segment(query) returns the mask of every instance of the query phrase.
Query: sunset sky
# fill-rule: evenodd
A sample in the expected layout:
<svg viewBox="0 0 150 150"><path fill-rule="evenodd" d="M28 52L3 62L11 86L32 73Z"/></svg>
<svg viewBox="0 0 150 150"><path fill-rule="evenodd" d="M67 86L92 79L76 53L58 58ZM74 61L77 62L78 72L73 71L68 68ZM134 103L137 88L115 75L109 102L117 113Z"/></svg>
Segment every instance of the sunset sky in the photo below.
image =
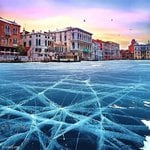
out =
<svg viewBox="0 0 150 150"><path fill-rule="evenodd" d="M4 0L0 2L0 17L11 20L14 20L22 26L22 30L24 26L26 30L31 31L34 29L37 31L41 30L44 31L60 29L71 26L74 27L78 27L93 33L93 38L97 38L108 41L109 40L120 43L121 48L127 48L132 38L134 38L139 42L143 42L147 43L148 40L150 40L150 0Z"/></svg>

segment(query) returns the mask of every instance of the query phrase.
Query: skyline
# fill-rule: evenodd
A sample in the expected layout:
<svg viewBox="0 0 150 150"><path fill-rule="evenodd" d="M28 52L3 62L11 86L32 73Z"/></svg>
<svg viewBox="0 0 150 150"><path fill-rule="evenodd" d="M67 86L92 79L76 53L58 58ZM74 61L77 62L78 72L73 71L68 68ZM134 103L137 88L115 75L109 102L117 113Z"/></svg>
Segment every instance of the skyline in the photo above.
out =
<svg viewBox="0 0 150 150"><path fill-rule="evenodd" d="M13 1L9 0L4 0L0 5L0 17L2 17L10 20L14 20L21 25L21 30L24 28L29 31L33 29L37 31L44 31L60 29L70 26L74 27L78 27L93 33L93 38L98 39L109 41L113 41L119 43L121 48L126 48L130 43L131 39L135 38L139 42L143 42L147 43L150 38L150 11L149 13L150 1L148 0L125 0L123 3L119 0L110 0L112 1L106 0L105 1L95 0L93 3L89 0L84 1L74 0L63 0L65 1L57 0L36 0L36 4L34 0L27 0L29 1L23 0L22 1L16 0Z"/></svg>

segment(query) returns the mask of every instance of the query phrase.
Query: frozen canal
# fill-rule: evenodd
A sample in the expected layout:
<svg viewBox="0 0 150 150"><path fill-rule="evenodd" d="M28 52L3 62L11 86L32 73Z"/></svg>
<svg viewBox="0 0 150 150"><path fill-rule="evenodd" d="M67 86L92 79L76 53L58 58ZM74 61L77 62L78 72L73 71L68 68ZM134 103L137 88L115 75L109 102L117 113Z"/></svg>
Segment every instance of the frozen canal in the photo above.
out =
<svg viewBox="0 0 150 150"><path fill-rule="evenodd" d="M32 63L0 64L0 149L3 150L86 150L134 150L143 149L148 150L150 139L150 61L105 61L101 62L61 63Z"/></svg>

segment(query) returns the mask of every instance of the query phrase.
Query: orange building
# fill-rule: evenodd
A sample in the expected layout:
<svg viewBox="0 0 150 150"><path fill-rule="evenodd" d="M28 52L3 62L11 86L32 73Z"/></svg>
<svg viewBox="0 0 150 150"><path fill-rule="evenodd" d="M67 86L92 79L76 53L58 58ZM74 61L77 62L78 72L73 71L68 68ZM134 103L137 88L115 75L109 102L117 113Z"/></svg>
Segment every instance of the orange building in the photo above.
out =
<svg viewBox="0 0 150 150"><path fill-rule="evenodd" d="M130 56L129 60L130 59L134 59L134 45L137 43L134 38L133 40L132 38L131 43L128 47L128 52Z"/></svg>
<svg viewBox="0 0 150 150"><path fill-rule="evenodd" d="M18 24L14 21L10 21L5 19L1 17L0 18L0 54L11 54L15 53L15 48L20 45L20 25Z"/></svg>

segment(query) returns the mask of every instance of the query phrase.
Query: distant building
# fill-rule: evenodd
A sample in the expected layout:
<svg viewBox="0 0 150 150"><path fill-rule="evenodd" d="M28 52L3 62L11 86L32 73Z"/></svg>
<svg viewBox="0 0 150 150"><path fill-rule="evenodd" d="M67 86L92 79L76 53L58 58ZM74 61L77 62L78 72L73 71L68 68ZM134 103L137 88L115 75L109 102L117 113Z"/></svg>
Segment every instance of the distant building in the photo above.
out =
<svg viewBox="0 0 150 150"><path fill-rule="evenodd" d="M33 31L29 33L24 30L21 34L21 42L23 46L27 51L30 61L49 61L51 59L53 52L52 54L53 48L52 50L53 45L53 41L51 37L47 34L49 33L35 32L33 29Z"/></svg>
<svg viewBox="0 0 150 150"><path fill-rule="evenodd" d="M133 59L133 54L128 50L120 50L120 59L124 60L128 59L126 60L129 60Z"/></svg>
<svg viewBox="0 0 150 150"><path fill-rule="evenodd" d="M135 41L137 40L133 39L132 38L131 43L128 47L128 49L130 53L134 53L134 45L138 43Z"/></svg>
<svg viewBox="0 0 150 150"><path fill-rule="evenodd" d="M94 40L93 38L92 42L92 46L91 55L91 60L98 60L96 61L102 60L102 42L104 41L98 40Z"/></svg>
<svg viewBox="0 0 150 150"><path fill-rule="evenodd" d="M20 45L20 25L18 24L14 21L7 20L1 17L0 18L0 55L13 55L17 54L16 49L16 47Z"/></svg>
<svg viewBox="0 0 150 150"><path fill-rule="evenodd" d="M92 49L91 58L93 60L113 60L120 59L120 53L119 44L111 41L104 41L97 39L98 40L94 40L92 41L93 45Z"/></svg>
<svg viewBox="0 0 150 150"><path fill-rule="evenodd" d="M120 53L119 44L114 42L108 41L104 42L103 40L102 45L102 50L103 60L115 60L120 58Z"/></svg>
<svg viewBox="0 0 150 150"><path fill-rule="evenodd" d="M130 59L134 59L134 45L137 44L136 40L134 39L132 39L130 45L128 47L128 52L130 56Z"/></svg>
<svg viewBox="0 0 150 150"><path fill-rule="evenodd" d="M90 56L92 45L92 34L79 28L68 27L62 30L57 30L49 34L52 38L57 44L61 44L66 46L66 49L62 52L67 53L71 53L77 57L77 59L79 59L88 60Z"/></svg>
<svg viewBox="0 0 150 150"><path fill-rule="evenodd" d="M150 59L150 44L135 44L134 47L134 59L141 59L139 60L143 59L141 60L146 59Z"/></svg>

